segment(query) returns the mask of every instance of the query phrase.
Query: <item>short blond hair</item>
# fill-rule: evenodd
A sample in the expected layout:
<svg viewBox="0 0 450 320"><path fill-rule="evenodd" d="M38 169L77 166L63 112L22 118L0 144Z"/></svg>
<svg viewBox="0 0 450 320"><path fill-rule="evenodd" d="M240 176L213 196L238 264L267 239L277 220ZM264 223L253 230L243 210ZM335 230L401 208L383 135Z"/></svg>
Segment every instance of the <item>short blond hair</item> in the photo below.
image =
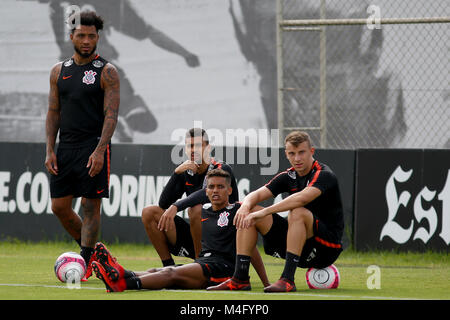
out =
<svg viewBox="0 0 450 320"><path fill-rule="evenodd" d="M308 133L303 131L292 131L286 136L285 141L285 146L288 142L290 143L295 147L306 141L309 145L310 147L312 146L310 137Z"/></svg>

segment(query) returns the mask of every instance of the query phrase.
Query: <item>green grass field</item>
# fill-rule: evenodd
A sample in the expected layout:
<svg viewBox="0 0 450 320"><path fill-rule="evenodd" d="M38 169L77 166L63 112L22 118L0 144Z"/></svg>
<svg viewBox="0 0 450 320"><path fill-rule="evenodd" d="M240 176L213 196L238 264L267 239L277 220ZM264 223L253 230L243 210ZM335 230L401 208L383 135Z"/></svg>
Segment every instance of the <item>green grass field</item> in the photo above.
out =
<svg viewBox="0 0 450 320"><path fill-rule="evenodd" d="M81 289L70 289L56 279L53 270L54 261L59 254L68 251L79 251L77 244L64 242L32 243L8 241L0 243L0 300L146 300L274 300L278 299L285 300L359 300L450 299L450 259L448 254L428 252L424 253L408 253L376 252L364 253L348 250L343 252L335 264L339 269L341 280L338 290L311 290L306 286L304 269L298 269L296 273L297 293L264 294L262 285L253 269L251 273L252 292L208 292L204 290L169 290L147 291L129 291L121 293L106 293L103 283L94 276L87 282L81 284ZM152 246L133 244L106 244L122 265L131 270L144 270L150 267L160 267L160 262ZM282 272L284 260L273 258L262 253L270 281L276 281ZM366 272L369 265L377 265L381 272L380 289L368 289L367 280L372 275ZM192 260L176 258L176 263L187 263Z"/></svg>

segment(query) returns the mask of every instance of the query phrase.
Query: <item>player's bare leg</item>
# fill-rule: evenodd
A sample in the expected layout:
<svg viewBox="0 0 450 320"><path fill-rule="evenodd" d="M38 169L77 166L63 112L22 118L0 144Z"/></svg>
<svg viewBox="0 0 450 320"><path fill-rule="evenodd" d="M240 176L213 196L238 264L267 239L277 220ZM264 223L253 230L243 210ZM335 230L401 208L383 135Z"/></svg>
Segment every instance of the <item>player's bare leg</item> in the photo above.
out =
<svg viewBox="0 0 450 320"><path fill-rule="evenodd" d="M195 252L195 256L197 259L199 255L201 250L201 233L202 235L201 226L201 214L202 206L203 205L200 204L188 209L190 228L191 233Z"/></svg>
<svg viewBox="0 0 450 320"><path fill-rule="evenodd" d="M150 240L162 261L173 259L169 251L168 242L174 244L175 244L176 240L176 230L169 230L166 232L158 230L158 223L161 217L165 210L157 206L149 206L144 208L142 212L142 220L147 234Z"/></svg>
<svg viewBox="0 0 450 320"><path fill-rule="evenodd" d="M100 215L101 199L92 199L82 198L81 204L83 211L83 221L81 231L81 242L82 246L87 247L94 248L98 235L100 224Z"/></svg>
<svg viewBox="0 0 450 320"><path fill-rule="evenodd" d="M290 211L288 217L288 227L286 253L284 270L279 280L270 286L264 288L264 292L291 292L296 291L296 287L294 281L295 272L297 268L301 253L304 245L307 239L313 236L313 215L308 209L301 207L303 208L297 208Z"/></svg>
<svg viewBox="0 0 450 320"><path fill-rule="evenodd" d="M306 240L307 239L313 236L313 216L311 212L307 209L302 207L303 208L297 208L289 212L288 221L287 248L286 246L287 251L297 255L301 255L302 249Z"/></svg>
<svg viewBox="0 0 450 320"><path fill-rule="evenodd" d="M147 274L139 277L142 284L142 288L147 289L177 288L195 289L206 288L207 280L204 275L201 265L197 263L190 263L185 265L177 267L166 267L157 272Z"/></svg>
<svg viewBox="0 0 450 320"><path fill-rule="evenodd" d="M81 237L82 222L81 218L72 208L72 204L73 196L68 196L60 198L51 198L52 211L57 217L64 228L76 241L80 241Z"/></svg>

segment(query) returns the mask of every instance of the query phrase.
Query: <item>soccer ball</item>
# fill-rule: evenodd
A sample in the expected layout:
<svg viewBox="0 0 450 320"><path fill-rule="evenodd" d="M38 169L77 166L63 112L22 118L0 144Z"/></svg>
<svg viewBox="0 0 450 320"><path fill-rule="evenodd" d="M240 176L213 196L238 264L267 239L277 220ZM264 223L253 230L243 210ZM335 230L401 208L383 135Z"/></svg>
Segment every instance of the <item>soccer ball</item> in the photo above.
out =
<svg viewBox="0 0 450 320"><path fill-rule="evenodd" d="M79 283L84 276L86 271L86 265L84 259L78 254L74 252L67 252L62 254L57 258L55 262L54 269L56 276L61 282L66 283L66 282L73 283Z"/></svg>
<svg viewBox="0 0 450 320"><path fill-rule="evenodd" d="M310 289L334 289L338 287L340 281L340 277L339 272L335 265L331 265L323 269L309 268L306 273L306 282Z"/></svg>

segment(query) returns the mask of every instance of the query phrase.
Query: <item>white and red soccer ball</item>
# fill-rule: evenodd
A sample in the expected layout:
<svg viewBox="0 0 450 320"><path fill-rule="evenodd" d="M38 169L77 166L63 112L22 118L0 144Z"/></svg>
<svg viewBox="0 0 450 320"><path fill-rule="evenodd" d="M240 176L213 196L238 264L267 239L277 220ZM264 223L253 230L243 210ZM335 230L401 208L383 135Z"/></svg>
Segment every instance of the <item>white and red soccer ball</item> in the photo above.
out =
<svg viewBox="0 0 450 320"><path fill-rule="evenodd" d="M323 269L309 268L306 273L306 280L307 284L310 289L334 289L338 287L340 281L340 277L338 269L333 264Z"/></svg>
<svg viewBox="0 0 450 320"><path fill-rule="evenodd" d="M60 281L64 283L68 282L75 283L79 283L84 276L86 271L86 264L83 258L78 254L74 252L65 252L58 257L55 262L54 269L56 276Z"/></svg>

